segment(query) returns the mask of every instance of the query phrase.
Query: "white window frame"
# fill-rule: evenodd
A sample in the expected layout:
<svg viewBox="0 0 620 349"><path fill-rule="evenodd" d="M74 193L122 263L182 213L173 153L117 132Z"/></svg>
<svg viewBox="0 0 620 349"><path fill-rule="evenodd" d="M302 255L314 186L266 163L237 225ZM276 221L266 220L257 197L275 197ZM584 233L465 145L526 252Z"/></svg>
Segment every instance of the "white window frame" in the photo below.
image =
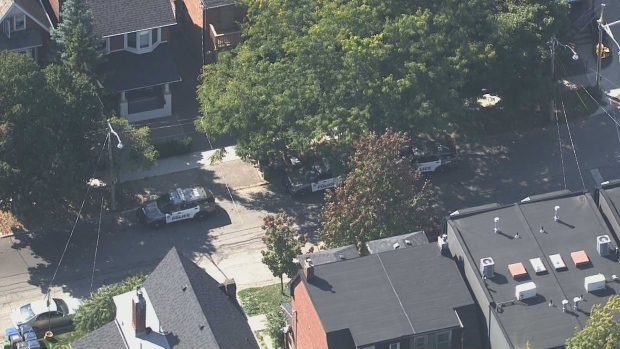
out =
<svg viewBox="0 0 620 349"><path fill-rule="evenodd" d="M414 342L413 349L428 349L429 347L429 343L427 334L422 336L414 337ZM422 341L423 339L423 345L418 345L420 344L422 344L418 342Z"/></svg>
<svg viewBox="0 0 620 349"><path fill-rule="evenodd" d="M395 342L397 343L393 343L389 344L389 345L388 349L400 349L400 342Z"/></svg>
<svg viewBox="0 0 620 349"><path fill-rule="evenodd" d="M435 344L436 348L439 348L439 344L438 337L441 335L448 335L447 348L449 349L451 346L451 331L442 331L444 332L439 332L435 334Z"/></svg>
<svg viewBox="0 0 620 349"><path fill-rule="evenodd" d="M20 14L22 15L17 15L13 16L13 31L18 31L25 30L26 28L26 18L25 14ZM17 26L17 19L19 18L23 19L23 27L19 28Z"/></svg>
<svg viewBox="0 0 620 349"><path fill-rule="evenodd" d="M153 29L144 30L132 33L128 33L124 35L124 49L130 52L133 52L139 54L151 52L161 43L161 28L157 28L157 40L153 44ZM135 33L136 37L136 48L128 46L128 35L133 34ZM142 35L148 35L148 46L141 47L141 41L140 39ZM109 46L109 38L108 40L108 48Z"/></svg>

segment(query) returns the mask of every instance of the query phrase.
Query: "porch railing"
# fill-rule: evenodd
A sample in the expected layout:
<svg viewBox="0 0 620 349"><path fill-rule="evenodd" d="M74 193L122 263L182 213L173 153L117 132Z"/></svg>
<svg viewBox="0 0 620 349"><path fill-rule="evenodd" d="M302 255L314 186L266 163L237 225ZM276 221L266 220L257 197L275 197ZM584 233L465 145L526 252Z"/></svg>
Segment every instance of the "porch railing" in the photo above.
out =
<svg viewBox="0 0 620 349"><path fill-rule="evenodd" d="M210 29L210 36L216 51L217 50L228 48L232 48L236 46L241 42L241 37L242 31L240 30L218 33L213 25L209 23Z"/></svg>

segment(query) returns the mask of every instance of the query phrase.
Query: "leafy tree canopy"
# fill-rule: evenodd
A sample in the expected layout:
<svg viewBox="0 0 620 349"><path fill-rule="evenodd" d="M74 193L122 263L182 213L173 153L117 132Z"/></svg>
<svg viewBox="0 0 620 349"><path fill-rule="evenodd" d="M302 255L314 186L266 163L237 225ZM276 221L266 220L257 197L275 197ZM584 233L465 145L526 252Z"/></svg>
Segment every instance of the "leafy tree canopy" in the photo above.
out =
<svg viewBox="0 0 620 349"><path fill-rule="evenodd" d="M294 260L301 252L302 240L297 231L293 218L288 216L284 213L280 213L274 216L272 215L264 216L262 228L265 232L263 239L267 249L261 252L263 256L262 261L274 275L280 277L281 283L281 291L284 292L283 285L283 275L292 276L296 270L297 266Z"/></svg>
<svg viewBox="0 0 620 349"><path fill-rule="evenodd" d="M360 134L392 127L398 131L446 129L452 124L467 121L464 99L479 94L481 88L490 88L506 94L518 93L525 85L533 97L547 85L537 84L550 76L541 73L546 53L545 44L561 22L555 17L567 17L555 0L498 0L492 3L482 0L462 1L456 0L424 1L376 0L333 1L303 0L293 2L284 0L245 0L248 16L244 28L245 41L231 52L220 54L218 63L204 67L198 94L203 116L196 124L197 128L214 137L228 133L237 138L240 153L256 158L288 150L303 151L313 141L328 135L337 135L342 139L354 140ZM512 53L513 57L503 64L497 56L505 57Z"/></svg>
<svg viewBox="0 0 620 349"><path fill-rule="evenodd" d="M119 295L134 290L139 286L141 286L146 279L147 275L137 275L139 276L129 277L120 283L104 286L100 288L90 296L78 310L73 319L76 331L83 335L93 331L114 320L116 313L116 308L113 299L114 296Z"/></svg>
<svg viewBox="0 0 620 349"><path fill-rule="evenodd" d="M356 151L350 162L351 171L343 182L333 190L326 193L326 203L322 210L319 236L329 248L345 246L351 244L356 245L361 254L366 252L365 242L377 239L423 230L428 233L437 229L436 198L429 182L423 178L419 172L413 172L410 158L402 156L403 150L410 144L406 134L394 132L389 129L382 135L373 134L364 135L356 144Z"/></svg>
<svg viewBox="0 0 620 349"><path fill-rule="evenodd" d="M593 306L590 312L590 317L585 327L581 330L577 330L575 334L572 338L568 339L566 345L567 349L620 349L620 323L619 319L620 311L620 296L616 295L612 295L604 306L597 304Z"/></svg>

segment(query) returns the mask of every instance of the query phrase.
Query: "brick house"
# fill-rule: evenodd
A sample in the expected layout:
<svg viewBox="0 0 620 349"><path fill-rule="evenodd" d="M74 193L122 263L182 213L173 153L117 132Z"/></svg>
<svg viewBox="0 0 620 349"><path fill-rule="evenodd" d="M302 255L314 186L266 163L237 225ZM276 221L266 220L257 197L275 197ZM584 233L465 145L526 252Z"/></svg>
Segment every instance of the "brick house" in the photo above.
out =
<svg viewBox="0 0 620 349"><path fill-rule="evenodd" d="M291 304L282 305L290 324L288 332L288 347L299 349L356 349L437 349L480 348L480 337L475 304L454 262L446 253L442 253L442 245L431 244L421 235L410 235L392 239L394 243L387 249L379 248L375 254L359 257L354 246L348 246L334 250L323 251L302 256L300 269L289 284L292 297ZM374 247L387 245L387 239ZM415 244L409 237L420 238Z"/></svg>
<svg viewBox="0 0 620 349"><path fill-rule="evenodd" d="M0 23L2 35L0 35L0 52L4 50L23 53L30 55L37 63L42 64L46 63L52 24L44 9L43 4L38 0L0 0Z"/></svg>
<svg viewBox="0 0 620 349"><path fill-rule="evenodd" d="M105 77L102 82L103 92L116 102L118 114L126 117L132 123L172 115L172 94L169 85L181 81L181 79L169 42L171 28L176 25L173 4L168 0L89 0L94 20L95 31L105 43L105 61L103 69ZM50 0L49 8L58 21L61 10L62 0Z"/></svg>
<svg viewBox="0 0 620 349"><path fill-rule="evenodd" d="M245 15L245 10L241 7L230 0L176 0L177 12L177 19L187 34L192 46L196 52L201 54L203 63L215 62L217 52L225 49L234 48L241 40L241 29L238 23L243 22Z"/></svg>

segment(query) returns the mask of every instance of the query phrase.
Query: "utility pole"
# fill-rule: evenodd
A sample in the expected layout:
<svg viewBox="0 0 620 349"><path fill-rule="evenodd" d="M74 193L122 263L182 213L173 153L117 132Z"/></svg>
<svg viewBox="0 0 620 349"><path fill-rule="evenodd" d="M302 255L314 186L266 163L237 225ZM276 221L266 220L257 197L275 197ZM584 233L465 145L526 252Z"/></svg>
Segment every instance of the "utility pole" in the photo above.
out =
<svg viewBox="0 0 620 349"><path fill-rule="evenodd" d="M555 54L556 40L555 35L554 35L551 40L551 70L552 88L555 88ZM552 98L551 102L550 117L550 121L553 122L555 117L555 98Z"/></svg>
<svg viewBox="0 0 620 349"><path fill-rule="evenodd" d="M114 168L113 156L111 144L112 140L111 136L114 134L118 141L118 146L117 144L118 149L122 149L123 145L118 134L114 130L111 125L108 120L108 153L109 161L110 183L110 187L111 201L110 205L111 211L116 211L116 195L115 186L116 178Z"/></svg>
<svg viewBox="0 0 620 349"><path fill-rule="evenodd" d="M600 17L598 21L599 34L598 47L597 45L598 51L597 60L596 83L596 87L600 89L601 69L601 65L603 50L602 37L603 39L603 15L604 13L605 3L601 4L601 10Z"/></svg>

